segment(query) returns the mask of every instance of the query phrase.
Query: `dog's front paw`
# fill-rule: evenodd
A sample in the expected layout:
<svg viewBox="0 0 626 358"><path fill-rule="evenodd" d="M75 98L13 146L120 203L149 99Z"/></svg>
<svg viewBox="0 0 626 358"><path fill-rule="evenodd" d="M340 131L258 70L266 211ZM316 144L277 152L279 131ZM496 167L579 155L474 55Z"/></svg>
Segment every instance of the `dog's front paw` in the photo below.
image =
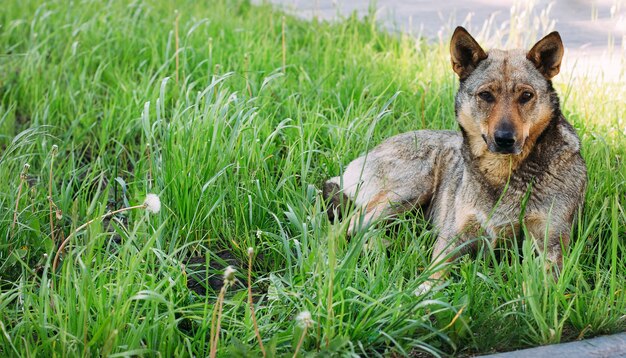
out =
<svg viewBox="0 0 626 358"><path fill-rule="evenodd" d="M361 230L365 228L365 226L363 222L359 216L355 214L351 219L348 226L347 233L346 233L348 237L352 237Z"/></svg>
<svg viewBox="0 0 626 358"><path fill-rule="evenodd" d="M353 222L352 220L351 220L348 227L346 232L346 236L349 238L352 238L354 235L357 229L357 228L354 227Z"/></svg>
<svg viewBox="0 0 626 358"><path fill-rule="evenodd" d="M418 287L414 292L415 296L419 296L417 297L424 295L430 291L433 287L433 285L432 281L427 281L419 285Z"/></svg>

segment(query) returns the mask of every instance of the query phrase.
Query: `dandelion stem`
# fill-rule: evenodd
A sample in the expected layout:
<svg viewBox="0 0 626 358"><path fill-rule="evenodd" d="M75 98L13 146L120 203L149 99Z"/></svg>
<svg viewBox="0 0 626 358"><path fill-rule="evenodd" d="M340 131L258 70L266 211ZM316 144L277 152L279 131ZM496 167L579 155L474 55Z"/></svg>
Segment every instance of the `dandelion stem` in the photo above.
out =
<svg viewBox="0 0 626 358"><path fill-rule="evenodd" d="M210 358L215 358L217 353L217 347L219 340L219 334L221 323L221 319L223 303L228 284L229 283L225 282L221 289L216 304L216 309L214 312L212 322L212 332L214 328L215 329L211 337ZM217 315L217 321L214 327L214 322Z"/></svg>
<svg viewBox="0 0 626 358"><path fill-rule="evenodd" d="M296 358L299 351L302 345L307 332L308 327L309 326L305 325L301 336L299 340L294 353L293 358Z"/></svg>
<svg viewBox="0 0 626 358"><path fill-rule="evenodd" d="M210 335L210 356L212 356L213 352L213 343L215 332L215 327L218 309L219 307L219 303L221 299L222 295L223 287L219 294L213 310L211 322Z"/></svg>

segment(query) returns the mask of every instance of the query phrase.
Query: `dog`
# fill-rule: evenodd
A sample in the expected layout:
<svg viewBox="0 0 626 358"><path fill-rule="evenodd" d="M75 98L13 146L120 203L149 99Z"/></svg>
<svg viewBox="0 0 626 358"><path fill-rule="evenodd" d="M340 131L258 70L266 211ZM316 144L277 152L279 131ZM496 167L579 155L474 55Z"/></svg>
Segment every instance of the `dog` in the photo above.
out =
<svg viewBox="0 0 626 358"><path fill-rule="evenodd" d="M342 174L324 182L323 191L331 221L338 220L348 205L358 208L348 227L348 235L382 218L389 218L402 212L421 207L437 233L432 255L432 267L439 267L475 247L477 237L487 237L493 246L498 238L533 237L556 276L562 266L563 251L568 247L572 226L578 211L582 209L587 182L587 169L580 152L580 139L561 112L559 99L551 81L559 72L564 49L559 32L552 32L536 43L529 51L493 49L486 53L464 27L457 27L451 39L450 48L452 69L459 77L459 87L455 100L455 112L460 131L419 130L394 136L350 163ZM414 293L420 295L430 290L445 274L445 269L437 269Z"/></svg>

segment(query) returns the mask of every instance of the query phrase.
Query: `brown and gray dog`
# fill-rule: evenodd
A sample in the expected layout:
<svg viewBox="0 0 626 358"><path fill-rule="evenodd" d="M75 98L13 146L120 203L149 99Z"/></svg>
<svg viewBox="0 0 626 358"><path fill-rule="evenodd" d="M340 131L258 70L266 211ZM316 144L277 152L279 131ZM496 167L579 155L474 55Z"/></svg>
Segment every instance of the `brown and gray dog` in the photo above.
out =
<svg viewBox="0 0 626 358"><path fill-rule="evenodd" d="M461 132L421 130L394 136L350 163L344 173L327 181L324 186L324 196L329 202L329 217L333 218L342 211L341 205L352 201L361 213L352 217L347 234L380 218L385 218L421 206L439 234L432 253L433 264L450 261L464 251L457 249L479 235L487 235L494 244L497 238L520 236L523 227L538 242L537 247L546 251L546 258L558 267L562 265L563 249L568 247L571 228L577 212L582 207L587 180L585 163L580 153L580 140L572 127L562 115L558 97L550 81L559 71L564 50L560 35L555 31L543 38L527 52L522 50L492 50L486 53L464 28L458 27L453 34L450 47L452 67L461 80L455 103L456 116ZM445 273L440 269L418 288L416 295L428 291Z"/></svg>

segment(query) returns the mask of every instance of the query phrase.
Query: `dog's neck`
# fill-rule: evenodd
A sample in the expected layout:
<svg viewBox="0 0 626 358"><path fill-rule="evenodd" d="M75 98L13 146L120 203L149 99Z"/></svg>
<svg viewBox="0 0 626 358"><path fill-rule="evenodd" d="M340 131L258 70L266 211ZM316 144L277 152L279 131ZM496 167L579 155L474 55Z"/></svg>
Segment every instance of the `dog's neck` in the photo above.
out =
<svg viewBox="0 0 626 358"><path fill-rule="evenodd" d="M480 177L479 180L484 183L495 189L502 189L515 173L525 162L534 151L538 150L545 137L545 133L550 130L555 128L559 121L560 113L555 113L551 119L545 121L539 130L530 133L524 144L521 153L515 155L494 153L488 150L487 145L481 137L469 135L461 126L463 137L463 144L464 148L463 153L466 163L472 168L471 173Z"/></svg>

